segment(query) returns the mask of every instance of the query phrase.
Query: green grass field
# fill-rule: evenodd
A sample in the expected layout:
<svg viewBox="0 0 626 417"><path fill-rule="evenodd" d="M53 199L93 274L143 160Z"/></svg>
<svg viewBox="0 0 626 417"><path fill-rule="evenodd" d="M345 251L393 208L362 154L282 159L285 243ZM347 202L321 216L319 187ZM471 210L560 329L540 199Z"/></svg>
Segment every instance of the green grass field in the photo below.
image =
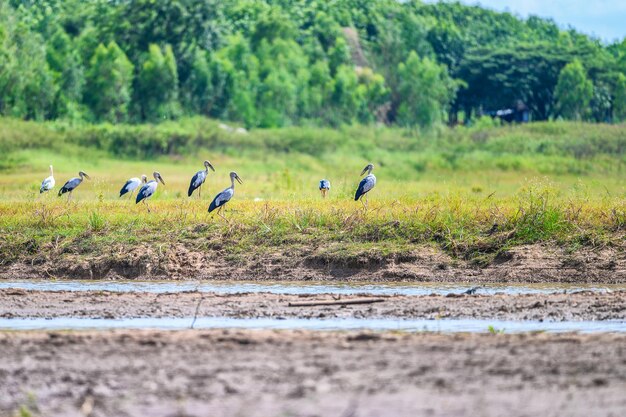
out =
<svg viewBox="0 0 626 417"><path fill-rule="evenodd" d="M0 232L4 238L0 245L2 264L32 257L40 250L93 254L115 245L157 244L163 246L183 244L198 250L222 249L237 254L340 243L333 246L337 257L361 251L397 252L417 244L436 244L452 254L485 263L503 249L514 245L543 241L566 245L623 245L626 225L626 126L550 123L523 126L445 129L428 133L375 127L349 127L342 129L289 128L236 133L220 128L217 122L197 118L155 126L70 126L59 123L39 124L0 118ZM159 170L166 183L150 201L153 213L126 198L118 199L118 192L126 179ZM227 207L228 222L206 212L214 194L229 186L228 172L235 169L244 181ZM378 185L369 195L369 211L353 200L361 170L369 162L375 163ZM192 175L202 168L202 160L210 159L218 171L209 175L201 199L185 195ZM69 204L55 192L81 169L91 175L74 193L74 200ZM48 164L55 165L55 191L39 195L40 181L48 175ZM316 186L322 177L332 181L330 197L322 201Z"/></svg>

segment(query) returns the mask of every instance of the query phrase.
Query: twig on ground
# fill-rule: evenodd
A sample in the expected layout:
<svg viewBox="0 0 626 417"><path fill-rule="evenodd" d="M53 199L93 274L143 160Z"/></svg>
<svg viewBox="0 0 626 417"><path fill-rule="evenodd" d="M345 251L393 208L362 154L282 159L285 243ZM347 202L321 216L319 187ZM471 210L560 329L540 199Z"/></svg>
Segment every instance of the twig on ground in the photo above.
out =
<svg viewBox="0 0 626 417"><path fill-rule="evenodd" d="M318 301L296 302L292 302L288 303L288 307L297 307L320 306L345 305L352 304L369 304L381 302L386 300L382 298L364 298L362 299L340 300L322 300Z"/></svg>

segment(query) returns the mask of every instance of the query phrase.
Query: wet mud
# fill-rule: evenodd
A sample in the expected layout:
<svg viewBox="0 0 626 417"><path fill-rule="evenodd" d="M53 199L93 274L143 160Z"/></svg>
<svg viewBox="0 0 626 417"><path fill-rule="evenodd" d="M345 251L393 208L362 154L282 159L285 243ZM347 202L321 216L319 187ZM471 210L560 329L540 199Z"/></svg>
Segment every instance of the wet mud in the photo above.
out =
<svg viewBox="0 0 626 417"><path fill-rule="evenodd" d="M369 304L350 304L351 300L356 300L371 296L367 294L340 295L332 294L217 293L193 292L159 293L95 291L46 291L15 289L0 289L0 318L43 318L66 317L114 319L148 317L195 317L270 318L414 318L438 319L449 318L478 318L504 320L563 321L626 320L626 290L595 292L591 291L563 292L548 294L487 295L456 293L445 295L375 295L380 302ZM289 306L294 303L321 302L329 302L334 305L306 306Z"/></svg>

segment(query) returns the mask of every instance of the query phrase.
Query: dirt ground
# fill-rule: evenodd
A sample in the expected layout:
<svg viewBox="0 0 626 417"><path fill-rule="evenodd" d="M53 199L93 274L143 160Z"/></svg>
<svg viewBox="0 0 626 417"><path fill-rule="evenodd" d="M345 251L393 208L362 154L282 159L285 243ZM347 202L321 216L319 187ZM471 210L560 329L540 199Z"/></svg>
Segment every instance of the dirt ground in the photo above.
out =
<svg viewBox="0 0 626 417"><path fill-rule="evenodd" d="M46 278L85 279L188 279L300 281L308 280L342 282L350 281L409 282L455 282L474 283L499 282L548 283L562 282L573 283L626 284L626 251L624 247L580 248L574 251L547 244L538 244L515 247L500 253L488 264L479 266L475 262L453 257L434 246L420 246L400 254L381 255L380 251L374 250L345 259L333 252L340 244L328 247L295 247L283 252L243 255L236 260L229 261L228 253L221 251L198 252L181 245L175 245L162 251L150 246L125 247L113 245L107 253L62 253L50 256L44 252L32 255L21 262L0 266L0 279Z"/></svg>
<svg viewBox="0 0 626 417"><path fill-rule="evenodd" d="M626 334L466 334L279 331L218 329L173 331L133 330L65 332L55 331L0 331L0 417L115 416L197 417L212 416L270 417L495 416L625 416L626 408ZM409 255L373 259L366 257L345 265L312 253L299 256L283 253L230 265L209 256L178 248L159 258L144 256L152 248L139 248L140 256L121 259L68 256L0 267L0 278L59 277L80 278L284 280L359 281L517 282L626 284L626 255L616 249L582 250L572 254L548 246L534 245L512 249L481 268L428 247ZM288 303L325 300L344 302L369 295L293 295L262 293L221 294L194 292L154 294L99 291L48 291L0 289L0 318L43 318L66 317L103 318L163 317L308 318L474 318L508 320L626 320L626 290L516 295L486 295L374 296L383 300L375 304L292 307ZM155 265L141 262L157 258Z"/></svg>
<svg viewBox="0 0 626 417"><path fill-rule="evenodd" d="M338 296L329 294L303 295L293 295L262 293L222 294L193 292L171 293L128 293L101 291L42 291L15 289L0 290L0 318L57 317L110 318L157 317L194 317L276 318L287 317L310 318L340 318L344 317L365 318L479 318L509 320L626 320L626 291L599 292L583 291L572 293L509 295L467 295L461 294L417 296L380 296L373 297L384 301L373 304L302 307L290 307L289 303L317 301L347 301L371 296L364 295Z"/></svg>
<svg viewBox="0 0 626 417"><path fill-rule="evenodd" d="M626 336L609 334L579 335L568 334L498 335L459 334L453 335L388 333L225 330L191 331L119 331L94 332L0 332L0 415L12 416L20 406L35 416L264 416L345 416L362 417L385 416L623 416L626 410Z"/></svg>

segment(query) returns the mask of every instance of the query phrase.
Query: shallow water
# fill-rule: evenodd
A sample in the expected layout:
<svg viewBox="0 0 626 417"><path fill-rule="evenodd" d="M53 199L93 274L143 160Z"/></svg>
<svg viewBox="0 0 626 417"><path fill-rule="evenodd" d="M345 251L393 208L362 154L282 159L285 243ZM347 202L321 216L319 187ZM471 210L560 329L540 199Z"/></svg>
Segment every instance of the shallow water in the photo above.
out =
<svg viewBox="0 0 626 417"><path fill-rule="evenodd" d="M237 293L266 292L280 294L317 294L328 293L345 295L363 293L375 295L418 295L462 293L472 288L477 288L476 294L492 295L497 293L512 294L545 294L565 291L570 292L586 290L599 291L626 290L626 285L566 284L485 284L479 285L452 283L344 283L308 282L261 282L219 281L89 281L67 280L0 280L0 289L11 288L46 291L99 291L160 293L194 291L228 294Z"/></svg>
<svg viewBox="0 0 626 417"><path fill-rule="evenodd" d="M117 319L60 318L44 319L39 318L27 319L0 319L0 330L72 330L139 329L157 329L168 330L189 329L193 325L193 329L211 329L220 328L243 329L269 329L336 330L369 330L376 331L435 332L452 333L463 332L482 333L489 332L490 326L496 331L502 331L506 333L519 333L540 331L553 333L562 332L626 332L626 321L585 321L567 322L509 321L474 319L441 319L437 320L419 319L414 320L392 319L354 319L350 318L334 319L266 318L244 319L217 317L203 317L195 319L189 318L139 318Z"/></svg>

